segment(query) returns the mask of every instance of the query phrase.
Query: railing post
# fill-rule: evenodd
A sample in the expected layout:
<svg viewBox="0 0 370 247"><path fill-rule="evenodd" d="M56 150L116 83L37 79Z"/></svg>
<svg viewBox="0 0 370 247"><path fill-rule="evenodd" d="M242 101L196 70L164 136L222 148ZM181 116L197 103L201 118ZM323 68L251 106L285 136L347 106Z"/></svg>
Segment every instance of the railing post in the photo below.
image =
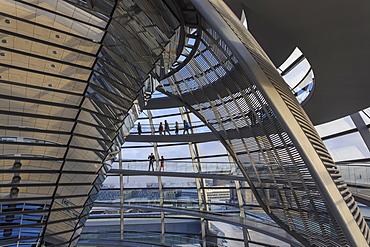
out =
<svg viewBox="0 0 370 247"><path fill-rule="evenodd" d="M124 210L121 206L120 211L120 239L123 240L124 238ZM123 189L124 187L123 174L121 174L119 175L120 191L120 202L122 206L124 202L124 196ZM122 149L120 145L119 146L120 150L119 151L119 169L123 170L122 169Z"/></svg>

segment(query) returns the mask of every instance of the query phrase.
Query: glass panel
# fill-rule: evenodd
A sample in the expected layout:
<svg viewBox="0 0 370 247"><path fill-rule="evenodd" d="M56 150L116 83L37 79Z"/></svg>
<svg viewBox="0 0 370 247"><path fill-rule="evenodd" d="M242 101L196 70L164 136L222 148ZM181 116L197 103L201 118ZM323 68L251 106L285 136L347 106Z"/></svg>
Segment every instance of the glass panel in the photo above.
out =
<svg viewBox="0 0 370 247"><path fill-rule="evenodd" d="M73 159L91 161L96 161L98 162L103 160L106 155L102 152L86 150L82 149L74 148L69 148L66 157L68 159Z"/></svg>
<svg viewBox="0 0 370 247"><path fill-rule="evenodd" d="M3 80L19 83L17 84L25 84L48 88L56 89L64 91L66 93L72 92L82 94L84 91L87 85L85 82L75 81L68 79L64 79L48 75L41 74L18 69L8 68L0 65L0 74Z"/></svg>
<svg viewBox="0 0 370 247"><path fill-rule="evenodd" d="M52 0L44 0L36 2L29 0L24 1L28 2L49 10L53 12L56 12L82 21L90 23L92 25L100 26L101 27L105 27L106 23L106 22L97 17L92 15L88 13L82 9L72 5L70 3L63 1L59 2L59 1L56 2Z"/></svg>
<svg viewBox="0 0 370 247"><path fill-rule="evenodd" d="M361 136L358 132L334 138L329 139L324 141L324 143L328 149L332 157L336 162L341 161L361 159L370 158L370 153Z"/></svg>
<svg viewBox="0 0 370 247"><path fill-rule="evenodd" d="M61 196L76 195L88 195L92 187L92 185L90 186L58 186L57 195Z"/></svg>
<svg viewBox="0 0 370 247"><path fill-rule="evenodd" d="M60 183L92 183L95 181L96 177L96 175L94 174L73 174L67 173L69 174L63 173L60 178L59 184Z"/></svg>
<svg viewBox="0 0 370 247"><path fill-rule="evenodd" d="M107 151L109 147L106 143L99 140L90 139L77 136L73 136L71 141L70 144L72 146L82 147L100 150L105 151Z"/></svg>
<svg viewBox="0 0 370 247"><path fill-rule="evenodd" d="M78 162L66 161L63 167L63 171L74 171L78 172L79 171L96 172L100 170L101 166L101 164L99 163L90 163Z"/></svg>
<svg viewBox="0 0 370 247"><path fill-rule="evenodd" d="M9 130L5 129L0 129L0 140L5 141L10 141L7 139L11 138L15 138L14 141L21 142L36 143L40 143L55 144L55 145L59 144L66 145L69 140L69 135L62 135L47 133L38 132L24 131Z"/></svg>
<svg viewBox="0 0 370 247"><path fill-rule="evenodd" d="M348 116L343 118L326 123L319 125L315 126L316 129L321 137L323 137L341 132L355 128L355 126L350 117Z"/></svg>
<svg viewBox="0 0 370 247"><path fill-rule="evenodd" d="M2 156L19 154L29 156L45 156L59 158L63 158L64 155L66 150L66 147L53 147L43 146L21 145L8 145L10 144L5 145L0 143L0 149L3 150L1 154Z"/></svg>

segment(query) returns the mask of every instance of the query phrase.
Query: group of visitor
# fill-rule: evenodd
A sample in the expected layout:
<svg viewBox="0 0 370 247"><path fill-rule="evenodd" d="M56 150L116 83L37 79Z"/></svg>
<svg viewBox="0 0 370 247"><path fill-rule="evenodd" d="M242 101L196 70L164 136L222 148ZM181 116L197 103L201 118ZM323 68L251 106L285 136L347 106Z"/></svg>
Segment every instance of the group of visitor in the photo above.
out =
<svg viewBox="0 0 370 247"><path fill-rule="evenodd" d="M159 136L160 135L166 135L167 132L170 136L171 134L171 130L167 120L164 120L164 125L161 121L158 127ZM185 120L183 120L183 134L187 133L188 134L189 134L189 130L191 127L189 123ZM179 123L176 121L174 125L174 130L176 135L178 135L180 130ZM140 121L137 126L137 132L140 136L142 133L142 127Z"/></svg>
<svg viewBox="0 0 370 247"><path fill-rule="evenodd" d="M150 171L152 169L153 172L154 170L154 162L156 159L154 154L152 153L148 155L149 163L148 171ZM158 171L164 171L164 156L161 156L160 160L159 158L160 164L160 170Z"/></svg>

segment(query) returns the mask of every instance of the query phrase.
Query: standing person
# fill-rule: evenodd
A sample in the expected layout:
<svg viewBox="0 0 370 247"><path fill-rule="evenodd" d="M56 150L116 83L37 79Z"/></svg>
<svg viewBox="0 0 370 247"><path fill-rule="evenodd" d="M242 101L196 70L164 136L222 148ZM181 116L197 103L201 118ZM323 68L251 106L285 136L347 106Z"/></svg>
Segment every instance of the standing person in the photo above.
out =
<svg viewBox="0 0 370 247"><path fill-rule="evenodd" d="M183 133L184 135L186 131L188 135L189 133L189 127L190 127L189 123L185 120L183 120L184 130L183 128Z"/></svg>
<svg viewBox="0 0 370 247"><path fill-rule="evenodd" d="M175 123L175 134L178 135L179 129L179 125L177 121Z"/></svg>
<svg viewBox="0 0 370 247"><path fill-rule="evenodd" d="M142 128L140 122L138 122L137 129L139 135L141 135L142 131Z"/></svg>
<svg viewBox="0 0 370 247"><path fill-rule="evenodd" d="M149 164L148 170L149 172L151 167L153 172L154 170L154 165L155 157L153 153L152 152L149 156L148 154Z"/></svg>
<svg viewBox="0 0 370 247"><path fill-rule="evenodd" d="M160 163L161 164L160 171L163 170L164 173L164 156L161 156Z"/></svg>
<svg viewBox="0 0 370 247"><path fill-rule="evenodd" d="M165 136L167 131L169 135L171 135L170 130L169 124L168 124L167 120L164 120L164 134Z"/></svg>
<svg viewBox="0 0 370 247"><path fill-rule="evenodd" d="M252 125L256 124L256 118L253 113L251 109L247 114L247 115L249 118L251 122L251 126Z"/></svg>
<svg viewBox="0 0 370 247"><path fill-rule="evenodd" d="M163 125L161 121L159 127L158 131L159 129L159 134L162 135L163 135Z"/></svg>

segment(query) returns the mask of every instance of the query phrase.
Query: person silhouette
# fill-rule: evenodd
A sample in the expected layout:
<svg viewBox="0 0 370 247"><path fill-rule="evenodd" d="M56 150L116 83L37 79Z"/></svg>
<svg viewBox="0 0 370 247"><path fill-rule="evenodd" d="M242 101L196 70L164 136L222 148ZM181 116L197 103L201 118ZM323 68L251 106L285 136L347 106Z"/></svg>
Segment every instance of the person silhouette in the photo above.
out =
<svg viewBox="0 0 370 247"><path fill-rule="evenodd" d="M164 156L161 156L160 161L161 166L160 167L160 172L162 169L164 173Z"/></svg>
<svg viewBox="0 0 370 247"><path fill-rule="evenodd" d="M149 156L148 154L149 164L148 170L149 172L151 167L153 172L154 170L154 165L155 157L153 153L152 152Z"/></svg>
<svg viewBox="0 0 370 247"><path fill-rule="evenodd" d="M168 124L167 120L164 120L164 134L165 136L167 131L169 135L171 135L170 130L169 124Z"/></svg>
<svg viewBox="0 0 370 247"><path fill-rule="evenodd" d="M175 134L178 135L179 129L179 125L177 121L175 123Z"/></svg>
<svg viewBox="0 0 370 247"><path fill-rule="evenodd" d="M142 131L142 128L140 122L138 122L137 129L138 135L141 135Z"/></svg>
<svg viewBox="0 0 370 247"><path fill-rule="evenodd" d="M163 135L163 125L161 121L158 129L160 135Z"/></svg>
<svg viewBox="0 0 370 247"><path fill-rule="evenodd" d="M186 131L188 135L189 133L189 127L190 127L189 123L185 120L183 120L184 130L183 128L183 133L184 135Z"/></svg>

